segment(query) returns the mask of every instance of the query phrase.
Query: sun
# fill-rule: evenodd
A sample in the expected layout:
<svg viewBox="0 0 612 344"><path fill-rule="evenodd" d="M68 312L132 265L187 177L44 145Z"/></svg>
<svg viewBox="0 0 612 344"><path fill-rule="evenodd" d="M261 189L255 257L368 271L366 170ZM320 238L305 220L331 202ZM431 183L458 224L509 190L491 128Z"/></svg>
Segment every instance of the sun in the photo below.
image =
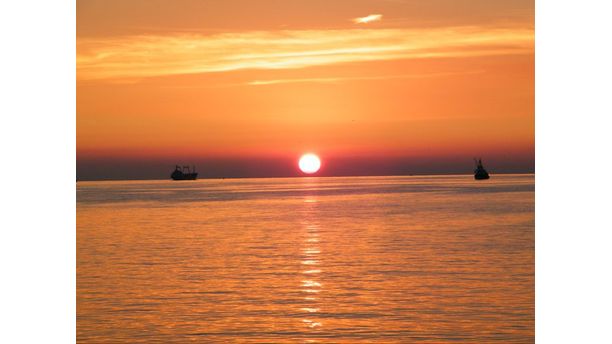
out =
<svg viewBox="0 0 612 344"><path fill-rule="evenodd" d="M314 154L310 153L309 153L302 155L299 160L299 167L302 172L308 174L316 173L320 168L321 164L321 162L318 156Z"/></svg>

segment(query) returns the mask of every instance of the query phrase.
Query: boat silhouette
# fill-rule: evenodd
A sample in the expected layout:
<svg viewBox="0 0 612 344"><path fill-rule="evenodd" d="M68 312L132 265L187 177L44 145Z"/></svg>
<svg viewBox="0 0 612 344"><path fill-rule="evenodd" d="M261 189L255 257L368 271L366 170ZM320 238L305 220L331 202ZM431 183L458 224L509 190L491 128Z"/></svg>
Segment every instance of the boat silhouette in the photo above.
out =
<svg viewBox="0 0 612 344"><path fill-rule="evenodd" d="M175 168L174 172L172 172L171 177L172 180L196 180L198 174L195 170L195 166L193 166L193 170L191 170L189 166L182 166L176 165Z"/></svg>
<svg viewBox="0 0 612 344"><path fill-rule="evenodd" d="M481 159L479 158L478 160L474 159L474 160L476 164L476 168L474 171L474 178L477 180L483 180L488 179L490 178L488 173L483 167Z"/></svg>

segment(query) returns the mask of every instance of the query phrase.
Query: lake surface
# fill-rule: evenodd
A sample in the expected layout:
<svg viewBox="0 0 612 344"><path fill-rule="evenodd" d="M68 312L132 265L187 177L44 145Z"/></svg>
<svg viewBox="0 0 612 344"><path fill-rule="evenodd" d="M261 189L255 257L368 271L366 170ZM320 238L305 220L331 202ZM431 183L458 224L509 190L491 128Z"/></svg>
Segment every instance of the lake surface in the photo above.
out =
<svg viewBox="0 0 612 344"><path fill-rule="evenodd" d="M494 175L488 181L474 181L472 176L447 176L238 179L183 181L142 181L78 182L77 187L77 339L79 343L330 343L439 343L454 342L477 343L534 343L534 175Z"/></svg>

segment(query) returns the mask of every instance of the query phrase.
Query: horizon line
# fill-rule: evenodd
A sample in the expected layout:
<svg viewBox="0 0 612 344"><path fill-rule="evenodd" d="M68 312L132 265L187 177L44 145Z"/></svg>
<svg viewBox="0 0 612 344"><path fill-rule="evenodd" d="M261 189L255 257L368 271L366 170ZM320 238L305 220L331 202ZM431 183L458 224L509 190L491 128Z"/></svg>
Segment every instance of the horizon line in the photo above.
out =
<svg viewBox="0 0 612 344"><path fill-rule="evenodd" d="M331 178L354 177L416 177L439 176L472 176L474 173L415 173L413 174L389 174L387 175L383 174L361 175L332 175L316 176L312 175L294 176L277 176L255 177L237 177L233 176L223 177L219 177L199 178L190 182L195 182L203 180L213 180L236 179L268 179L311 178ZM80 180L77 178L76 182L90 182L113 181L172 181L170 177L162 179L155 178L129 179L82 179ZM497 175L535 175L535 170L534 172L506 173L508 172L492 173L488 173L492 176Z"/></svg>

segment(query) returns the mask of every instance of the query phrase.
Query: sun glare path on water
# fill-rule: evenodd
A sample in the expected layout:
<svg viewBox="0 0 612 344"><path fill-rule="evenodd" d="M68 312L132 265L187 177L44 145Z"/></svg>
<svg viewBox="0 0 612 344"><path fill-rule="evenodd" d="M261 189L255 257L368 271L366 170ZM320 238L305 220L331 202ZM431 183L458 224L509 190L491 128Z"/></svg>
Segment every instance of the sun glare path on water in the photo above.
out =
<svg viewBox="0 0 612 344"><path fill-rule="evenodd" d="M303 173L310 174L316 173L320 169L321 163L320 159L317 155L310 153L308 153L301 156L298 163L299 167L299 168Z"/></svg>

